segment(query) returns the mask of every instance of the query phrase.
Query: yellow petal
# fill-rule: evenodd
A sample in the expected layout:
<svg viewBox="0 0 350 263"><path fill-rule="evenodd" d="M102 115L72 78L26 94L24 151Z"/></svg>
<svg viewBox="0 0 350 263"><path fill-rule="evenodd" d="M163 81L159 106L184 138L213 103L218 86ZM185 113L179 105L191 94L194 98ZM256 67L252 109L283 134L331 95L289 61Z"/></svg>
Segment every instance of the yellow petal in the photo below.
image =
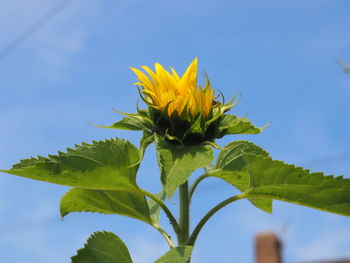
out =
<svg viewBox="0 0 350 263"><path fill-rule="evenodd" d="M151 81L147 76L146 74L145 74L141 71L135 68L131 68L133 67L129 68L136 74L139 80L147 86L151 88L153 87L153 83Z"/></svg>
<svg viewBox="0 0 350 263"><path fill-rule="evenodd" d="M180 78L175 70L171 67L170 67L172 74L175 80L178 82L180 81Z"/></svg>
<svg viewBox="0 0 350 263"><path fill-rule="evenodd" d="M140 67L145 70L147 72L154 82L156 82L157 78L156 74L148 67L144 65Z"/></svg>
<svg viewBox="0 0 350 263"><path fill-rule="evenodd" d="M212 107L212 103L214 91L212 90L208 78L205 87L197 86L197 80L198 60L196 57L187 68L181 78L174 69L170 67L170 71L167 71L160 63L155 63L154 70L153 72L148 66L142 66L142 68L148 75L141 71L134 68L131 68L138 77L139 81L134 83L136 85L142 86L142 91L147 97L151 99L153 104L152 107L158 108L163 112L167 106L167 110L166 114L170 117L176 113L180 116L181 114L186 113L194 117L199 113L204 117L208 116Z"/></svg>

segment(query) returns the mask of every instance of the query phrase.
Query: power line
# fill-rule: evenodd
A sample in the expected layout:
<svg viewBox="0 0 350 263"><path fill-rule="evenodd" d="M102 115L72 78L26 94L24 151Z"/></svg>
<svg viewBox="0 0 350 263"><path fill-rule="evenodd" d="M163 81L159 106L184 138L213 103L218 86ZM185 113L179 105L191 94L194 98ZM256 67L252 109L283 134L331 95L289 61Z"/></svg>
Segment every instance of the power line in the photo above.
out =
<svg viewBox="0 0 350 263"><path fill-rule="evenodd" d="M11 42L3 48L0 51L0 61L3 59L12 52L21 44L30 37L37 32L37 31L51 20L60 12L75 0L62 0L50 10L42 17L30 26L21 34Z"/></svg>

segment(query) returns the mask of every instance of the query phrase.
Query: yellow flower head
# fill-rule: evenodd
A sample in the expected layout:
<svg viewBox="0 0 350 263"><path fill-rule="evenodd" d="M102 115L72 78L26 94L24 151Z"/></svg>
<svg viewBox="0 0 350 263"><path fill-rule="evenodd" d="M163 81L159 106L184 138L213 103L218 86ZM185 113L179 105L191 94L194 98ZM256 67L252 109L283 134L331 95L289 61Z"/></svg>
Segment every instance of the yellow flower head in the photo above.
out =
<svg viewBox="0 0 350 263"><path fill-rule="evenodd" d="M144 95L145 100L148 105L166 114L170 117L174 116L191 116L192 118L200 114L205 118L209 115L212 109L214 94L214 90L210 88L210 81L206 77L206 83L204 88L197 84L197 58L195 58L189 66L181 78L172 67L171 69L171 73L164 69L164 67L158 63L155 64L155 71L152 71L148 66L142 66L142 69L149 74L148 75L141 71L135 68L131 68L138 78L139 82L133 83L136 85L141 87L141 91Z"/></svg>

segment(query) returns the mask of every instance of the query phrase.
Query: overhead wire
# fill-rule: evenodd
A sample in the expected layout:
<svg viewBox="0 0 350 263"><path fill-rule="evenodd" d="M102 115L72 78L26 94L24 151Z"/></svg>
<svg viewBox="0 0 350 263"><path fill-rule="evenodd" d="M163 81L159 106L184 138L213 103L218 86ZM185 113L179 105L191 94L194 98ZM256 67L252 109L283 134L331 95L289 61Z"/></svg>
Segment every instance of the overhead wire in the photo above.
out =
<svg viewBox="0 0 350 263"><path fill-rule="evenodd" d="M57 15L71 4L74 0L63 0L58 2L55 6L48 11L40 18L32 24L16 38L4 47L0 49L0 61L7 56L17 48L25 41L29 38L50 21ZM1 228L1 234L13 234L14 232L18 232L24 229L29 229L27 228L48 223L53 221L52 217L42 221L28 222L16 224L5 228L7 229Z"/></svg>
<svg viewBox="0 0 350 263"><path fill-rule="evenodd" d="M75 0L62 0L40 18L32 24L16 38L0 50L0 61L4 59L6 57L22 44L25 41L29 38L56 16L56 15L62 11L70 4Z"/></svg>
<svg viewBox="0 0 350 263"><path fill-rule="evenodd" d="M16 38L4 47L0 49L0 61L6 57L22 44L25 41L38 31L58 14L71 4L74 0L62 0L40 18L32 24ZM313 164L312 166L320 164L330 163L334 162L348 160L350 159L350 154L347 153L339 155L327 157L309 161L304 164ZM20 224L18 225L26 227L50 222L53 220L50 218L41 222L33 222L26 224ZM349 73L350 68L341 61L337 59L337 61L342 67L345 73ZM12 233L19 229L17 224L6 231L8 233ZM211 186L210 189L223 187L221 184L216 186ZM199 189L200 192L210 190L201 188L203 189Z"/></svg>

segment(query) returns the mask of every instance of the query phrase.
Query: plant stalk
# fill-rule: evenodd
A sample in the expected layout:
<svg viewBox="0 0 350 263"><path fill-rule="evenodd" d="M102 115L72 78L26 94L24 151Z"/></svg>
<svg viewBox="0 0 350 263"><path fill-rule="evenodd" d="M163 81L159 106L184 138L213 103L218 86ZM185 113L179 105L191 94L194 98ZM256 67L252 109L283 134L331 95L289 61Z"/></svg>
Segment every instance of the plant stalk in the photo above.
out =
<svg viewBox="0 0 350 263"><path fill-rule="evenodd" d="M229 198L223 201L217 205L212 209L203 217L195 228L188 240L187 245L190 246L194 246L195 243L199 233L208 220L217 212L222 208L231 203L244 198L247 196L243 193L242 193L235 196Z"/></svg>
<svg viewBox="0 0 350 263"><path fill-rule="evenodd" d="M187 180L184 184L180 185L179 190L179 201L180 205L179 222L180 233L177 235L178 241L178 245L181 246L185 246L187 242L189 237L190 223L189 212L190 208L189 207L190 205L188 181Z"/></svg>
<svg viewBox="0 0 350 263"><path fill-rule="evenodd" d="M146 196L147 196L155 201L162 209L164 211L170 222L173 227L174 230L177 235L181 232L180 226L178 224L175 218L169 209L164 203L162 200L161 200L155 195L145 190L141 189L139 190Z"/></svg>
<svg viewBox="0 0 350 263"><path fill-rule="evenodd" d="M201 181L208 177L208 174L206 173L197 178L191 187L189 192L189 196L190 200L191 200L195 190Z"/></svg>
<svg viewBox="0 0 350 263"><path fill-rule="evenodd" d="M157 224L152 224L152 226L158 230L164 238L168 244L170 248L171 249L175 247L175 245L172 240L169 234Z"/></svg>

